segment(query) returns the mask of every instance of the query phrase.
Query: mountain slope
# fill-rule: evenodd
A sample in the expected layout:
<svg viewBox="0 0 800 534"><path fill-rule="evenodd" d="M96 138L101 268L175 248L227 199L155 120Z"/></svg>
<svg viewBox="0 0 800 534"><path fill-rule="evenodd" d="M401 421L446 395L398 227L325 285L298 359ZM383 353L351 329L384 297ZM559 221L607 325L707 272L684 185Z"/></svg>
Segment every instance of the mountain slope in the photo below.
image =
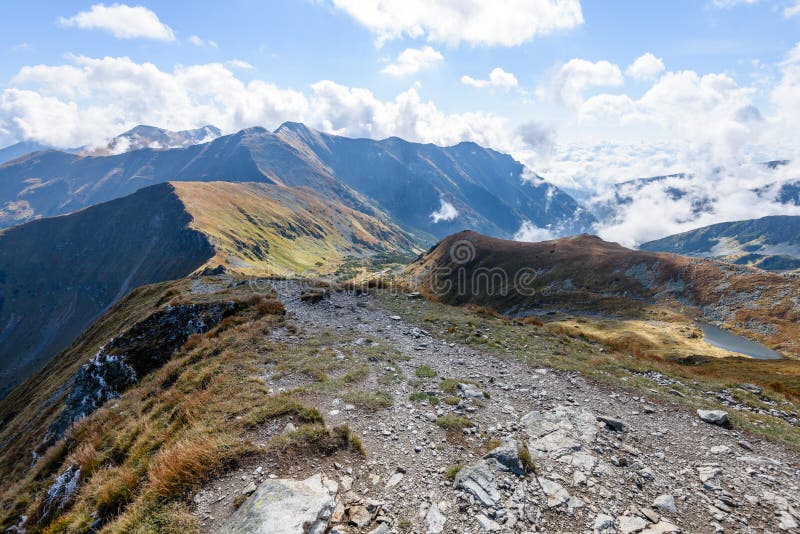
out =
<svg viewBox="0 0 800 534"><path fill-rule="evenodd" d="M643 312L647 305L656 304L688 318L721 323L726 327L751 337L787 354L800 355L800 347L796 341L800 335L800 314L796 302L800 279L715 261L660 253L636 251L586 235L536 243L525 243L495 239L472 232L463 232L446 238L407 268L406 276L426 295L449 304L476 304L488 306L503 313L525 315L543 309L570 310L650 319Z"/></svg>
<svg viewBox="0 0 800 534"><path fill-rule="evenodd" d="M150 283L182 277L205 265L261 275L312 274L332 274L350 262L369 262L375 259L389 259L417 251L407 236L395 227L335 202L328 202L311 191L267 184L182 182L158 184L124 197L64 216L35 221L0 232L0 396L57 352L67 346L98 314L133 288Z"/></svg>
<svg viewBox="0 0 800 534"><path fill-rule="evenodd" d="M405 228L440 238L455 231L469 228L493 235L511 237L526 220L540 227L552 227L555 234L567 234L583 231L595 220L568 195L540 178L523 179L524 167L510 156L467 142L448 147L408 142L395 137L382 140L354 139L322 133L297 123L286 123L276 130L277 135L300 150L309 153L329 167L337 178L373 200ZM450 204L459 212L454 219L434 222L431 215L440 208L442 200Z"/></svg>
<svg viewBox="0 0 800 534"><path fill-rule="evenodd" d="M143 149L106 157L82 156L54 151L38 153L0 166L0 228L40 217L58 215L128 194L146 185L168 181L200 181L263 182L295 187L304 186L370 215L388 217L422 241L431 242L458 229L471 228L510 238L526 220L541 227L551 227L554 233L571 233L585 229L595 220L569 196L538 178L523 182L523 166L509 156L465 142L449 148L411 143L395 138L377 141L326 135L297 124L287 123L274 134L262 128L251 128L204 144L168 150ZM454 219L434 222L432 215L444 201L453 206L458 213Z"/></svg>
<svg viewBox="0 0 800 534"><path fill-rule="evenodd" d="M784 271L800 268L800 216L770 216L758 219L721 223L648 242L639 246L640 250L677 253L685 255L718 259L734 263L750 265L767 270Z"/></svg>
<svg viewBox="0 0 800 534"><path fill-rule="evenodd" d="M23 141L0 149L0 164L37 151L49 150L52 148L43 144L31 141Z"/></svg>
<svg viewBox="0 0 800 534"><path fill-rule="evenodd" d="M185 276L213 256L213 249L207 239L198 232L187 227L191 218L169 184L165 184L66 216L40 220L0 232L0 395L6 393L9 387L38 368L51 356L64 348L107 306L132 289L143 284Z"/></svg>

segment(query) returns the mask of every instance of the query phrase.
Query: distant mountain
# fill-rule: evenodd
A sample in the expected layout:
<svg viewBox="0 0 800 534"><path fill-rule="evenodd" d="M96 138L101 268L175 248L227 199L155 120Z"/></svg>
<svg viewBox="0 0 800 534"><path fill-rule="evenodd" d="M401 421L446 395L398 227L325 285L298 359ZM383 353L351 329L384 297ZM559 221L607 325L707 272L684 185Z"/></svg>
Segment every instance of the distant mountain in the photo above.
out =
<svg viewBox="0 0 800 534"><path fill-rule="evenodd" d="M370 216L317 196L313 191L266 184L207 182L160 183L125 197L90 207L69 215L43 219L0 231L0 397L65 347L107 307L137 286L186 276L199 268L220 266L246 274L332 273L346 266L347 262L412 255L420 252L403 232Z"/></svg>
<svg viewBox="0 0 800 534"><path fill-rule="evenodd" d="M353 139L323 134L296 123L286 123L273 133L261 128L251 128L202 144L166 150L142 149L110 156L84 156L55 151L43 152L0 166L0 228L38 217L61 214L123 196L145 186L166 181L247 181L309 187L366 214L389 218L427 243L458 229L474 228L490 234L511 237L526 220L540 227L551 227L555 234L569 234L588 228L595 219L570 196L541 179L523 180L524 167L509 156L467 142L450 147L411 143L395 138L380 141ZM452 210L437 222L432 215L446 203Z"/></svg>
<svg viewBox="0 0 800 534"><path fill-rule="evenodd" d="M526 220L540 227L550 227L555 235L573 234L589 229L595 218L567 194L535 175L529 180L523 179L524 166L509 156L467 141L448 147L414 143L395 137L382 140L354 139L322 133L302 124L289 122L276 129L276 135L302 152L310 154L325 165L341 181L374 201L405 228L415 233L440 238L453 232L469 228L493 235L511 237ZM435 221L431 215L442 206L444 201L458 212L452 219Z"/></svg>
<svg viewBox="0 0 800 534"><path fill-rule="evenodd" d="M23 141L7 147L0 149L0 164L4 163L30 153L43 150L49 150L53 148L49 146L31 141Z"/></svg>
<svg viewBox="0 0 800 534"><path fill-rule="evenodd" d="M89 155L103 155L118 154L146 148L161 149L183 148L197 144L207 143L221 136L221 130L215 126L207 125L200 128L175 132L153 126L139 125L111 139L106 146L84 151Z"/></svg>
<svg viewBox="0 0 800 534"><path fill-rule="evenodd" d="M678 254L718 259L738 264L750 265L767 270L786 271L800 268L800 216L770 216L759 219L720 223L641 244L639 249L650 251L669 252Z"/></svg>

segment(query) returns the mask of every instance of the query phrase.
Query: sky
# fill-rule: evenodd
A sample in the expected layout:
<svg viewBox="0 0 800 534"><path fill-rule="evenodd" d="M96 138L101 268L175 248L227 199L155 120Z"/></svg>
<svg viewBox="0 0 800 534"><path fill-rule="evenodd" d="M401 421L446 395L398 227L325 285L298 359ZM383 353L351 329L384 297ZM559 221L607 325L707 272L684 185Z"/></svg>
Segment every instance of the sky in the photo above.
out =
<svg viewBox="0 0 800 534"><path fill-rule="evenodd" d="M0 42L0 146L31 139L61 148L100 143L139 123L176 130L215 124L227 134L255 124L273 129L288 119L341 135L380 138L396 135L410 140L450 145L467 139L512 154L533 171L589 203L609 196L612 184L640 177L688 171L702 190L752 187L771 179L751 164L772 159L791 159L800 152L800 0L672 0L668 2L577 0L308 0L281 1L233 0L222 2L145 1L127 4L61 1L6 4ZM661 207L665 221L652 231L643 231L642 215L621 214L598 232L627 243L685 228L698 221L685 213L689 206ZM753 200L731 207L721 198L712 221L745 214L771 214L788 208ZM658 204L659 189L648 202Z"/></svg>

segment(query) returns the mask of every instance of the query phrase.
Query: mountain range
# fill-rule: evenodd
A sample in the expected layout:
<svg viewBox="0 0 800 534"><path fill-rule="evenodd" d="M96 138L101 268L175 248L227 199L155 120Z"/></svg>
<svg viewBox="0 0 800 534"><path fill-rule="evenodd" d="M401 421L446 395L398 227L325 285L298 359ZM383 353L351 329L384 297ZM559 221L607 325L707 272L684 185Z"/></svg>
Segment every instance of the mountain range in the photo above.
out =
<svg viewBox="0 0 800 534"><path fill-rule="evenodd" d="M285 123L274 132L254 127L206 143L171 149L146 148L107 156L84 155L52 150L37 152L0 165L0 228L37 218L63 214L97 203L121 197L147 185L169 181L209 181L260 182L291 186L308 186L355 209L390 220L428 244L459 229L472 228L494 235L510 237L526 222L552 229L555 234L570 234L589 229L595 219L570 196L536 176L524 180L524 166L507 155L468 142L449 147L412 143L396 138L382 140L354 139L324 134L297 123ZM431 216L446 203L452 209L447 217L436 219Z"/></svg>
<svg viewBox="0 0 800 534"><path fill-rule="evenodd" d="M639 246L640 250L667 252L684 255L718 259L738 264L751 265L765 270L782 271L794 270L800 268L800 216L767 216L759 219L720 223L644 243Z"/></svg>

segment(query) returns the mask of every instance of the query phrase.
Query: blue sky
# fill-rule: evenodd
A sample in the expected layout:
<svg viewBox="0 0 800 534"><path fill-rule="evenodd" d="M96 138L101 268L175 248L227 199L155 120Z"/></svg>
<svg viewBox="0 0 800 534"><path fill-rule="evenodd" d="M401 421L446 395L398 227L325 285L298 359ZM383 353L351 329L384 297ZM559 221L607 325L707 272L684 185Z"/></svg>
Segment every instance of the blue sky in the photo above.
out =
<svg viewBox="0 0 800 534"><path fill-rule="evenodd" d="M198 1L190 3L147 0L123 5L74 1L13 3L4 7L4 23L0 38L0 146L28 138L61 147L96 144L140 122L178 130L213 122L227 133L253 124L273 128L286 120L297 120L333 133L381 138L394 134L414 141L451 144L468 139L512 154L535 171L576 194L591 195L610 184L635 177L686 171L708 176L708 169L792 156L798 152L796 126L800 116L800 0L673 0L668 2L576 0L390 0Z"/></svg>

